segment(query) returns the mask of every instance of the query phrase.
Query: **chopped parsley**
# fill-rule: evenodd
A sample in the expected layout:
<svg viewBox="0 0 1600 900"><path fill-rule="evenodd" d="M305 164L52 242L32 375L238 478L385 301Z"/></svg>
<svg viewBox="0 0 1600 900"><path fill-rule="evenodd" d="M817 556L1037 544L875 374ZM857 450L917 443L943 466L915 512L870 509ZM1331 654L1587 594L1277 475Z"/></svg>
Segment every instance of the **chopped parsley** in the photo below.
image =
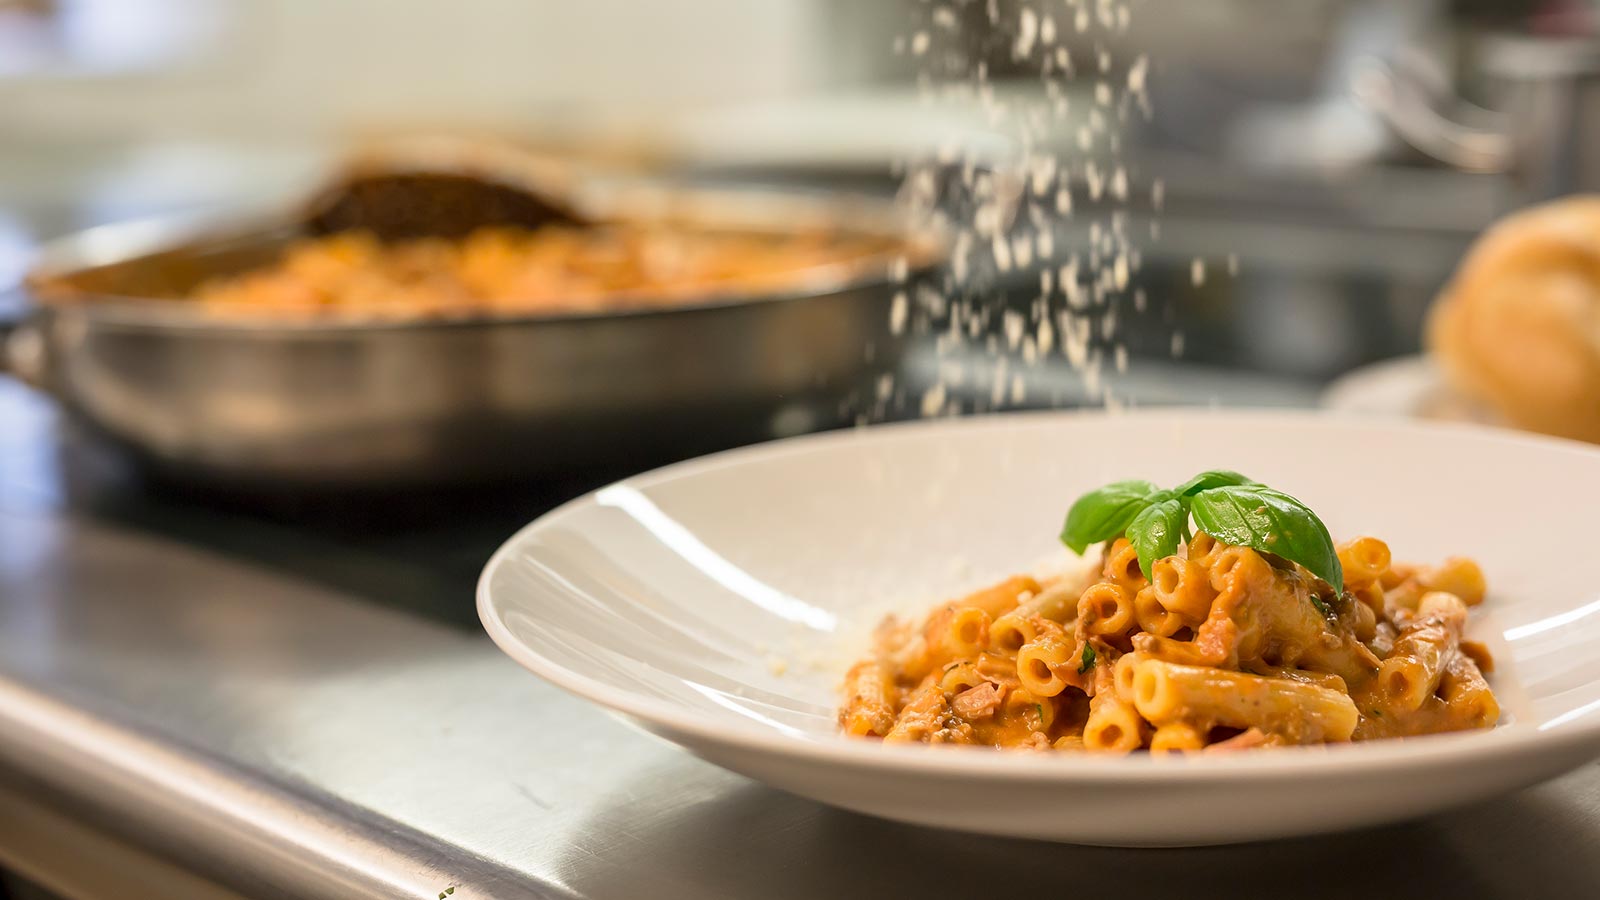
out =
<svg viewBox="0 0 1600 900"><path fill-rule="evenodd" d="M1077 671L1080 674L1085 674L1094 666L1096 659L1096 652L1091 644L1085 643L1081 658L1081 662Z"/></svg>

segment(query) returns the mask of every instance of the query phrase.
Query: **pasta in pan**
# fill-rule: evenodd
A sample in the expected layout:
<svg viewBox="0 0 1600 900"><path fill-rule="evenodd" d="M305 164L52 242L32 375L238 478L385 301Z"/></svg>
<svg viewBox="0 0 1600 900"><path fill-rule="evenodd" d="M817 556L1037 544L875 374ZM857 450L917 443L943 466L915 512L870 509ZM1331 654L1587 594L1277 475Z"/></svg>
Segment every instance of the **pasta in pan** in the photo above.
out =
<svg viewBox="0 0 1600 900"><path fill-rule="evenodd" d="M827 230L774 233L719 231L682 224L639 222L578 228L552 225L535 230L485 227L457 240L431 238L386 242L369 232L350 232L294 242L278 261L264 268L207 281L193 292L193 300L218 315L331 316L397 318L499 313L518 314L586 313L692 304L724 296L750 296L800 290L820 277L860 271L901 246L890 240Z"/></svg>
<svg viewBox="0 0 1600 900"><path fill-rule="evenodd" d="M1484 578L1477 564L1460 557L1430 568L1394 563L1385 542L1366 536L1334 546L1342 590L1286 558L1196 532L1173 553L1141 565L1132 540L1122 536L1105 542L1094 577L1014 578L938 607L918 629L892 619L878 629L876 652L849 670L840 720L845 734L886 741L1108 752L1185 752L1354 741L1493 727L1500 708L1484 677L1491 656L1463 635L1469 608L1484 600Z"/></svg>

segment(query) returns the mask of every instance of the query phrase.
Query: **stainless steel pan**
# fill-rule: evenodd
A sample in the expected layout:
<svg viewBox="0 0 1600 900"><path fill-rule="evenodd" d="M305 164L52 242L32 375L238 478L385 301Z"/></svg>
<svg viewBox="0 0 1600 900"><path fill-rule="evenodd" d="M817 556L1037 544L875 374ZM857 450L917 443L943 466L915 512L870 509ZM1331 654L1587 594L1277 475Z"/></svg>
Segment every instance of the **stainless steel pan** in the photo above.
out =
<svg viewBox="0 0 1600 900"><path fill-rule="evenodd" d="M76 295L70 302L36 297L5 342L6 368L50 394L95 429L170 476L256 489L391 486L484 480L593 463L663 459L847 422L847 400L873 372L893 366L902 344L886 327L892 291L888 259L792 295L709 299L697 305L606 314L362 323L223 320L176 302L145 299L269 261L294 234L289 227L165 220L94 229L47 248L30 282ZM702 197L696 207L717 226L772 229L825 218L868 233L904 234L888 206L870 201L819 200L784 194L729 192Z"/></svg>

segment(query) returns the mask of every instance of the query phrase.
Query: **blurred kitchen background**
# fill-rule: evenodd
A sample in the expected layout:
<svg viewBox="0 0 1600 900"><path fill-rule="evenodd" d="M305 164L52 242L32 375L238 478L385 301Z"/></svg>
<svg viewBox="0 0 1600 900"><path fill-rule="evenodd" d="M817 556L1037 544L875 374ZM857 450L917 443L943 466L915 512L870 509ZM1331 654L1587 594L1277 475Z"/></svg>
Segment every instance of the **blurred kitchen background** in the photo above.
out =
<svg viewBox="0 0 1600 900"><path fill-rule="evenodd" d="M0 284L19 278L36 242L93 224L172 210L271 204L303 188L350 139L425 128L493 131L653 163L708 178L776 180L892 192L892 164L957 133L982 134L983 114L919 101L915 59L890 47L915 29L927 3L838 0L706 0L692 4L467 0L457 3L206 0L0 0ZM1172 320L1146 323L1161 334L1128 336L1133 352L1167 361L1171 326L1185 334L1183 357L1247 399L1274 401L1235 373L1267 374L1285 401L1302 400L1328 379L1361 363L1416 351L1423 309L1473 233L1510 205L1586 183L1584 130L1600 126L1564 113L1595 102L1593 54L1565 45L1588 29L1595 4L1570 0L1234 0L1203 3L1145 0L1133 4L1127 45L1150 55L1153 119L1127 122L1124 157L1167 187L1160 241L1146 248L1145 290L1172 299ZM1038 67L1014 66L996 49L992 78L1022 91L1038 88ZM1186 380L1184 396L1168 396L1159 366L1133 392L1183 401L1213 382ZM1236 253L1239 274L1191 286L1191 260L1209 260L1215 273ZM989 44L979 14L962 24L979 57Z"/></svg>

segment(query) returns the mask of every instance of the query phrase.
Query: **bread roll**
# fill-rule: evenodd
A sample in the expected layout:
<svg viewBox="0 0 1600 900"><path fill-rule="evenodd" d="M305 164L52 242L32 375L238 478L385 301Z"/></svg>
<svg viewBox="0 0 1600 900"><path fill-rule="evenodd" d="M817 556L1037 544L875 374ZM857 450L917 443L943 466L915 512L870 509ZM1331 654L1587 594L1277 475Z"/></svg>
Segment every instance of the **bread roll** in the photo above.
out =
<svg viewBox="0 0 1600 900"><path fill-rule="evenodd" d="M1486 232L1476 243L1433 308L1427 330L1428 343L1450 383L1462 393L1493 408L1513 425L1549 434L1600 442L1600 196L1577 196L1515 213Z"/></svg>

